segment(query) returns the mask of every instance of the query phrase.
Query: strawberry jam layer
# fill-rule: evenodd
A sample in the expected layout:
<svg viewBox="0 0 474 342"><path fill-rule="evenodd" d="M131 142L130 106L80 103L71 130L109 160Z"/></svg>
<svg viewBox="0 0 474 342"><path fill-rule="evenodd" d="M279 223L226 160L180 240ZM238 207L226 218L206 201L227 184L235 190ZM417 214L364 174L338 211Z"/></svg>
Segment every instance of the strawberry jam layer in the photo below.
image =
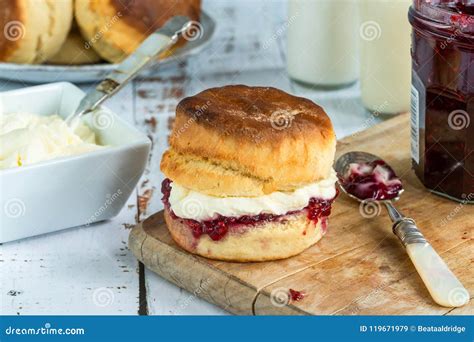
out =
<svg viewBox="0 0 474 342"><path fill-rule="evenodd" d="M223 238L231 228L241 226L253 226L264 223L271 222L284 222L288 215L299 214L297 213L306 212L307 217L316 224L320 219L326 226L326 218L330 215L331 209L331 205L335 198L328 200L315 198L311 198L307 206L300 210L290 211L282 215L277 215L264 213L257 215L245 215L238 217L229 217L219 215L212 219L202 221L198 221L191 219L187 219L176 216L170 207L169 198L171 191L171 185L172 181L169 179L165 179L162 184L161 190L163 194L162 200L166 209L167 209L173 219L179 219L191 229L194 237L198 238L205 234L209 235L212 240L217 241Z"/></svg>

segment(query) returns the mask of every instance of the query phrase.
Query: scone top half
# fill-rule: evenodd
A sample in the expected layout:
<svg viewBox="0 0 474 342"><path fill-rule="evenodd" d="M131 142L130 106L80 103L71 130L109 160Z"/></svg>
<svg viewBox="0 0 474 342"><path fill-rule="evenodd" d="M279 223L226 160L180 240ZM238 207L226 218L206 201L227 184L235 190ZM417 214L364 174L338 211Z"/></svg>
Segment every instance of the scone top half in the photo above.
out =
<svg viewBox="0 0 474 342"><path fill-rule="evenodd" d="M219 197L237 196L242 197L257 197L277 191L291 191L305 185L325 179L330 176L335 153L336 137L330 120L322 108L308 99L293 96L280 90L269 87L250 87L242 85L232 85L223 87L208 89L194 96L183 99L178 105L176 111L176 118L170 140L170 149L162 156L161 169L168 178L184 187L209 195Z"/></svg>

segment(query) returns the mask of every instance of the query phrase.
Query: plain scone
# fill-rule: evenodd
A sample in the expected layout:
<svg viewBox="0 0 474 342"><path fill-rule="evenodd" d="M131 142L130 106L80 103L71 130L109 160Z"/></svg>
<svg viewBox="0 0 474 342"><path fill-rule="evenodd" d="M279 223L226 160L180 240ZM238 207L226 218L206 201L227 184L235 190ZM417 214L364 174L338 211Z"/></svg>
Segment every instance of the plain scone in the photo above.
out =
<svg viewBox="0 0 474 342"><path fill-rule="evenodd" d="M73 17L73 0L17 0L5 1L0 2L1 6L0 11L0 27L4 28L4 34L0 35L0 61L16 63L41 63L49 59L57 53L64 42L70 29Z"/></svg>
<svg viewBox="0 0 474 342"><path fill-rule="evenodd" d="M161 169L167 178L183 187L218 198L239 197L257 197L277 191L290 191L330 177L335 153L336 139L330 120L322 108L309 100L291 95L272 87L250 87L242 85L232 85L219 88L212 88L182 100L178 105L169 148L164 154L161 163ZM243 262L275 260L289 257L300 253L320 240L326 230L328 212L318 210L327 213L317 219L309 213L309 207L270 219L258 219L252 223L229 226L223 236L216 236L204 231L213 228L201 222L176 216L165 194L163 199L165 206L165 221L174 241L185 250L212 259ZM162 190L164 194L169 192L171 188L165 185ZM204 230L196 236L196 227ZM218 222L215 229L222 229Z"/></svg>
<svg viewBox="0 0 474 342"><path fill-rule="evenodd" d="M75 0L75 18L84 37L103 59L112 63L118 63L135 50L138 46L148 35L164 25L167 20L176 15L187 15L191 20L198 21L200 16L200 0L150 0L132 1L110 0Z"/></svg>

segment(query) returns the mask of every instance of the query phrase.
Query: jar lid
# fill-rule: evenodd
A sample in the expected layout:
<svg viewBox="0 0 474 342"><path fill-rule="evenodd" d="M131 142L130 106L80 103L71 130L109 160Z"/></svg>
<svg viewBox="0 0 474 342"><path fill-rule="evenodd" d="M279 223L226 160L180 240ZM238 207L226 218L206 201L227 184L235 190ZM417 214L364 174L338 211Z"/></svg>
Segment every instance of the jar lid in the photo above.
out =
<svg viewBox="0 0 474 342"><path fill-rule="evenodd" d="M416 11L423 17L431 22L435 22L438 29L443 29L449 31L454 31L467 34L469 35L474 34L474 2L471 0L414 0L414 6Z"/></svg>

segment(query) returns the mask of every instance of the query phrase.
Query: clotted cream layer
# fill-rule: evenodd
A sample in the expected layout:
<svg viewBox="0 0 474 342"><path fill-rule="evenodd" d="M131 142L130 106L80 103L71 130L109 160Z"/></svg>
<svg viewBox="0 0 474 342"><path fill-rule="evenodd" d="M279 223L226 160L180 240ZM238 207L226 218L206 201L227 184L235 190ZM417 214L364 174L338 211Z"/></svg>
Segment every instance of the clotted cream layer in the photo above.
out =
<svg viewBox="0 0 474 342"><path fill-rule="evenodd" d="M80 154L96 150L103 147L95 144L95 134L91 129L82 123L74 130L69 127L63 119L56 115L48 116L40 116L35 114L25 113L0 114L0 169L17 167L36 163L42 161L60 157Z"/></svg>
<svg viewBox="0 0 474 342"><path fill-rule="evenodd" d="M214 218L218 215L233 217L237 217L245 215L257 215L263 213L281 215L291 211L301 210L308 205L310 198L333 199L336 195L336 189L335 184L337 180L336 172L332 171L329 178L313 183L307 185L290 192L274 192L270 194L258 197L229 197L225 198L215 197L200 193L183 187L173 182L171 184L171 190L169 200L170 206L173 212L179 217L201 221Z"/></svg>

